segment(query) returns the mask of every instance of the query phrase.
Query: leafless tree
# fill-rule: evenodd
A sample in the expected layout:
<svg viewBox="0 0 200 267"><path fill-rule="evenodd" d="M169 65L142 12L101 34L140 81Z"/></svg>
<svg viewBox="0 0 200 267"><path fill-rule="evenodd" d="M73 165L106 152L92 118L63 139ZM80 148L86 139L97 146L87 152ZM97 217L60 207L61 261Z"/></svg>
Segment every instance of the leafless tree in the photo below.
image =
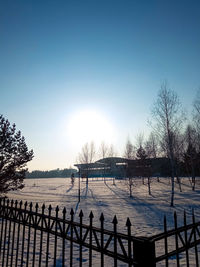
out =
<svg viewBox="0 0 200 267"><path fill-rule="evenodd" d="M127 159L134 159L134 147L130 141L128 137L125 147L124 156ZM132 196L132 191L133 181L133 177L127 177L126 180L125 179L127 185L129 189L129 194L131 198ZM127 174L126 176L128 176Z"/></svg>
<svg viewBox="0 0 200 267"><path fill-rule="evenodd" d="M100 146L99 152L100 158L104 158L103 159L107 157L108 157L109 153L109 146L104 142L102 142ZM103 170L103 174L104 184L105 182L105 166Z"/></svg>
<svg viewBox="0 0 200 267"><path fill-rule="evenodd" d="M144 147L144 134L143 133L139 133L139 135L138 133L135 139L136 139L136 143L135 141L136 145L136 150L140 148L140 147Z"/></svg>
<svg viewBox="0 0 200 267"><path fill-rule="evenodd" d="M146 153L149 159L150 158L157 158L159 153L158 148L158 141L157 141L155 133L151 132L149 136L147 141L145 142L145 146L144 146Z"/></svg>
<svg viewBox="0 0 200 267"><path fill-rule="evenodd" d="M196 138L197 142L196 146L197 152L200 152L200 88L199 88L196 95L193 105L193 118L194 126L196 130Z"/></svg>
<svg viewBox="0 0 200 267"><path fill-rule="evenodd" d="M85 164L92 163L94 161L95 155L96 154L94 142L89 143L91 144L87 143L83 146L80 154L79 155L79 162Z"/></svg>
<svg viewBox="0 0 200 267"><path fill-rule="evenodd" d="M134 147L133 145L129 139L130 138L128 138L126 143L124 153L124 157L128 159L133 159L135 158L135 154Z"/></svg>
<svg viewBox="0 0 200 267"><path fill-rule="evenodd" d="M104 142L102 142L100 146L99 151L100 158L106 158L108 156L109 150L109 146Z"/></svg>
<svg viewBox="0 0 200 267"><path fill-rule="evenodd" d="M175 205L174 204L174 181L176 164L175 163L176 159L175 158L175 145L177 133L181 130L184 118L184 114L178 97L175 92L168 88L166 81L162 85L160 90L158 94L157 100L154 104L152 109L152 113L153 123L152 125L156 133L162 144L162 148L163 148L167 156L169 157L171 165L171 183L172 187L171 192L171 206Z"/></svg>
<svg viewBox="0 0 200 267"><path fill-rule="evenodd" d="M192 181L191 182L192 190L195 190L195 184L196 168L198 164L197 148L197 133L195 128L190 125L188 125L185 132L185 146L184 157L184 161L186 169L186 171L190 177L191 174Z"/></svg>
<svg viewBox="0 0 200 267"><path fill-rule="evenodd" d="M108 157L116 157L117 155L117 153L113 145L114 144L111 144L108 150Z"/></svg>
<svg viewBox="0 0 200 267"><path fill-rule="evenodd" d="M81 153L79 155L79 163L86 164L92 163L94 160L96 154L94 142L89 143L91 144L86 143L82 148ZM87 168L87 184L88 182L88 173L89 171L87 166Z"/></svg>
<svg viewBox="0 0 200 267"><path fill-rule="evenodd" d="M197 128L198 128L199 133L200 131L200 88L199 88L196 95L194 103L193 114L193 118Z"/></svg>

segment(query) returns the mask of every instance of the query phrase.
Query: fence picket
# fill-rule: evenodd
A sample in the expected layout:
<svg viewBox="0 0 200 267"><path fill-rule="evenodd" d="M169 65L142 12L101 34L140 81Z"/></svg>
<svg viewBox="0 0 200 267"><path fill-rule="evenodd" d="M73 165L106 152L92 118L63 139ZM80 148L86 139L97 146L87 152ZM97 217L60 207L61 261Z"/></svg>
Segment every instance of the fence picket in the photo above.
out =
<svg viewBox="0 0 200 267"><path fill-rule="evenodd" d="M179 248L178 241L177 226L177 215L175 211L174 214L174 221L175 233L175 237L176 251L177 251L176 255L177 267L181 266L180 265L179 256L178 250Z"/></svg>
<svg viewBox="0 0 200 267"><path fill-rule="evenodd" d="M185 238L185 246L186 260L187 267L189 267L189 261L188 246L188 242L187 233L187 229L185 228L184 234ZM186 227L187 224L186 213L184 209L184 226Z"/></svg>

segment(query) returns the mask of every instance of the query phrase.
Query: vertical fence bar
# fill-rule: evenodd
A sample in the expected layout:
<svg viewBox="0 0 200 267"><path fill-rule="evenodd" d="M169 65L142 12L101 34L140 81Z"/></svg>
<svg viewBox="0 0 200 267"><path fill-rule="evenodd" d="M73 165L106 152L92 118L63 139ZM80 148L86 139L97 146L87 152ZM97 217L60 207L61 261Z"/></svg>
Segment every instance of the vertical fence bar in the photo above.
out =
<svg viewBox="0 0 200 267"><path fill-rule="evenodd" d="M178 239L177 224L177 215L175 211L174 214L174 221L175 233L175 237L176 251L176 257L177 267L179 267L180 266L179 255L178 251L179 247L178 243Z"/></svg>
<svg viewBox="0 0 200 267"><path fill-rule="evenodd" d="M29 206L29 222L28 233L27 248L27 252L26 267L30 266L29 265L29 257L30 245L30 241L31 227L31 219L33 215L32 214L32 208L33 206L32 201Z"/></svg>
<svg viewBox="0 0 200 267"><path fill-rule="evenodd" d="M7 206L5 205L5 224L4 235L4 239L3 252L2 267L4 266L5 254L6 247L6 243L7 237L6 239L7 235L7 226L8 212L8 208L9 200L7 200ZM3 202L5 203L5 201Z"/></svg>
<svg viewBox="0 0 200 267"><path fill-rule="evenodd" d="M104 216L102 212L100 217L101 227L101 267L104 267Z"/></svg>
<svg viewBox="0 0 200 267"><path fill-rule="evenodd" d="M27 200L24 205L25 210L24 210L23 214L24 213L22 216L23 228L22 239L22 243L21 258L21 267L23 266L24 249L25 235L26 220L26 214L27 204Z"/></svg>
<svg viewBox="0 0 200 267"><path fill-rule="evenodd" d="M8 236L8 240L7 253L6 266L9 266L9 259L10 245L11 231L11 220L9 219L9 223ZM7 218L11 218L12 217L11 215L13 211L13 200L11 200L11 205L9 209L10 211L10 216Z"/></svg>
<svg viewBox="0 0 200 267"><path fill-rule="evenodd" d="M165 235L164 239L165 249L165 254L167 255L168 253L168 248L167 233L167 223L166 216L164 216L164 231ZM166 265L166 267L168 267L168 257L166 257L165 263Z"/></svg>
<svg viewBox="0 0 200 267"><path fill-rule="evenodd" d="M192 219L194 226L193 231L194 229L194 235L195 249L195 254L196 266L199 267L198 253L197 242L196 244L197 240L196 234L195 223L195 218L194 209L192 212Z"/></svg>
<svg viewBox="0 0 200 267"><path fill-rule="evenodd" d="M16 251L15 266L18 266L18 257L19 247L20 231L20 225L21 215L22 205L22 201L20 201L19 205L19 209L17 211L18 222L17 237L17 242Z"/></svg>
<svg viewBox="0 0 200 267"><path fill-rule="evenodd" d="M1 257L2 244L3 240L3 236L4 222L3 211L5 208L3 201L3 199L0 199L1 203L0 201L1 205L1 208L2 212L1 210L2 215L1 220L1 230L0 245L0 255Z"/></svg>
<svg viewBox="0 0 200 267"><path fill-rule="evenodd" d="M73 228L74 224L73 220L74 212L72 208L70 213L71 217L71 221L70 223L71 225L70 240L71 244L70 242L70 267L74 266L73 265Z"/></svg>
<svg viewBox="0 0 200 267"><path fill-rule="evenodd" d="M41 222L41 226L40 241L40 248L39 263L39 267L41 267L42 255L43 246L42 248L43 240L43 232L44 218L45 205L43 203L42 208Z"/></svg>
<svg viewBox="0 0 200 267"><path fill-rule="evenodd" d="M35 265L35 259L36 245L36 241L37 227L37 221L38 207L38 203L36 203L35 208L35 214L34 229L34 234L33 249L33 254L32 267L36 266Z"/></svg>
<svg viewBox="0 0 200 267"><path fill-rule="evenodd" d="M50 228L50 222L51 212L52 208L50 204L48 210L49 211L48 214L48 225L47 240L46 255L46 267L48 267L48 263L49 251L49 242Z"/></svg>
<svg viewBox="0 0 200 267"><path fill-rule="evenodd" d="M57 205L56 209L56 213L55 224L55 232L54 247L54 266L56 266L57 254L57 232L58 220L58 216L59 208Z"/></svg>
<svg viewBox="0 0 200 267"><path fill-rule="evenodd" d="M82 267L82 228L83 214L82 209L79 214L80 222L80 238L79 253L79 257L80 261L79 266Z"/></svg>
<svg viewBox="0 0 200 267"><path fill-rule="evenodd" d="M91 267L92 265L92 239L93 225L93 220L94 216L91 210L89 217L90 219L90 228L89 243L89 266Z"/></svg>
<svg viewBox="0 0 200 267"><path fill-rule="evenodd" d="M116 215L115 214L113 221L112 220L113 225L114 235L114 256L115 254L114 259L114 267L117 267L117 223L118 223Z"/></svg>
<svg viewBox="0 0 200 267"><path fill-rule="evenodd" d="M11 256L11 258L10 266L12 266L13 262L14 251L15 239L15 232L16 224L14 220L13 225L12 240ZM15 203L14 212L14 218L16 218L17 214L17 203L18 203L16 199Z"/></svg>
<svg viewBox="0 0 200 267"><path fill-rule="evenodd" d="M63 234L62 238L63 236L62 241L62 267L65 267L65 225L66 221L65 223L66 217L66 208L64 207L62 214L63 212Z"/></svg>
<svg viewBox="0 0 200 267"><path fill-rule="evenodd" d="M131 223L129 218L127 218L126 226L127 228L128 242L128 253L129 263L129 267L133 266L132 265L131 260L132 260L131 253L132 249L131 248Z"/></svg>
<svg viewBox="0 0 200 267"><path fill-rule="evenodd" d="M187 224L186 219L187 221L186 217L186 213L184 209L184 225L185 229L184 233L185 239L185 247L186 257L186 261L187 267L189 267L189 260L188 245L187 230L186 228Z"/></svg>

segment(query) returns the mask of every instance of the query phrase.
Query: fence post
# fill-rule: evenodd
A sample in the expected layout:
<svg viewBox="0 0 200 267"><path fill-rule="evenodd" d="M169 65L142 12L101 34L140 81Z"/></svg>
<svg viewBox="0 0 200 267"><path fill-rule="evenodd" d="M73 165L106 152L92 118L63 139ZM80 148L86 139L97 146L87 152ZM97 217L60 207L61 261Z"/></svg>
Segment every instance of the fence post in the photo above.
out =
<svg viewBox="0 0 200 267"><path fill-rule="evenodd" d="M138 262L137 263L137 267L147 267L145 266L152 267L156 267L155 256L155 243L147 238L140 238L136 240L135 239L133 245L134 261Z"/></svg>

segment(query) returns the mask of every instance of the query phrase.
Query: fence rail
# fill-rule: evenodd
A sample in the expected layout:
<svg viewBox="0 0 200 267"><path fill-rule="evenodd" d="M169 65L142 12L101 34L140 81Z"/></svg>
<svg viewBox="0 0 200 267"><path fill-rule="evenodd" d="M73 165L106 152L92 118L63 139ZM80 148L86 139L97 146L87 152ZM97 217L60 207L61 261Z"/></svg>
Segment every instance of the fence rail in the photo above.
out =
<svg viewBox="0 0 200 267"><path fill-rule="evenodd" d="M166 216L164 220L164 232L158 235L147 238L143 237L139 238L133 236L131 232L131 223L128 217L126 223L126 234L119 233L117 229L118 221L115 215L112 222L114 228L110 230L105 229L104 217L103 212L99 218L100 224L99 228L94 226L94 217L91 211L88 224L83 223L83 214L82 209L79 214L79 222L74 221L74 212L71 208L69 220L67 217L67 212L65 208L62 211L62 217L59 216L59 210L58 205L54 211L50 205L47 209L44 204L41 208L37 204L33 207L32 203L13 201L2 199L0 201L0 262L1 266L84 266L123 266L154 267L158 264L162 266L169 266L171 261L176 262L177 266L181 266L183 259L188 267L190 263L195 265L190 266L199 266L200 222L195 222L195 216L193 213L191 225L186 223L186 214L184 214L184 224L181 228L177 226L177 217L175 212L174 217L174 230L167 230ZM185 254L185 261L182 256L183 251ZM195 257L191 260L191 255ZM192 254L188 253L192 250Z"/></svg>

